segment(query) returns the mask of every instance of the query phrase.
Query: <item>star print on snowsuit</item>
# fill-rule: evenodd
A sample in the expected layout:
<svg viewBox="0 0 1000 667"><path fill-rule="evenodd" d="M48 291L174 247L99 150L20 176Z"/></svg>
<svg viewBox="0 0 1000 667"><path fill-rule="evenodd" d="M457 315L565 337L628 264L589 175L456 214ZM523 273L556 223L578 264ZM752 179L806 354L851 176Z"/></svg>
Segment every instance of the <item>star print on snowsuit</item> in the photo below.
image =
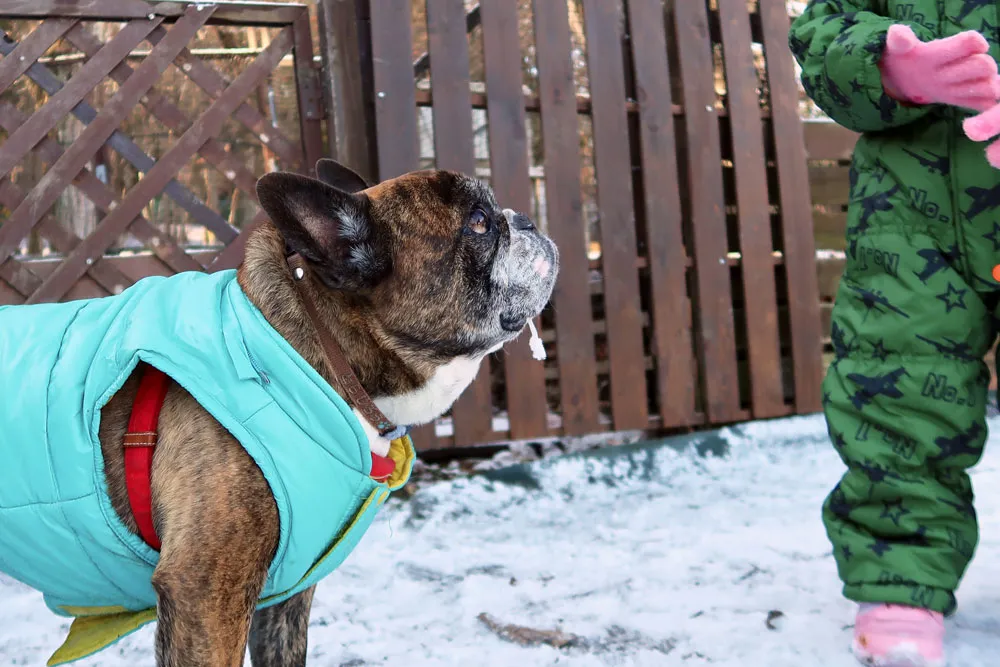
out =
<svg viewBox="0 0 1000 667"><path fill-rule="evenodd" d="M802 68L802 80L808 94L835 122L862 134L854 153L850 177L846 264L833 311L832 336L835 358L823 383L823 406L833 445L849 469L824 504L823 517L848 599L913 605L951 614L956 604L954 593L974 552L978 534L968 469L980 460L986 436L985 411L989 374L982 358L995 341L1000 287L991 274L1000 257L1000 172L988 165L981 145L966 139L960 123L976 112L939 105L903 105L886 95L878 65L891 24L908 25L922 42L951 36L966 30L982 30L996 59L999 55L1000 1L984 0L813 0L792 26L788 44Z"/></svg>

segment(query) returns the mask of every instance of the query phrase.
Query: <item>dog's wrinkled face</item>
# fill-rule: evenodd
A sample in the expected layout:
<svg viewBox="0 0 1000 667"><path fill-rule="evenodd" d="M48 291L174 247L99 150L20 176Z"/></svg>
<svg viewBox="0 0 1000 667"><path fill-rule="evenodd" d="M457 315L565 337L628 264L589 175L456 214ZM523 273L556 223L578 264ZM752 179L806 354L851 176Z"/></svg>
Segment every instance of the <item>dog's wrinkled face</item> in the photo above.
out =
<svg viewBox="0 0 1000 667"><path fill-rule="evenodd" d="M321 181L286 173L268 174L257 184L261 203L284 236L290 248L308 260L320 278L331 289L353 295L352 301L366 317L374 317L399 349L425 355L438 362L462 356L480 357L519 335L529 318L537 316L549 301L558 272L558 252L552 241L538 231L526 216L502 207L488 186L475 179L450 171L418 171L368 188L359 177L335 162L323 159L317 167Z"/></svg>

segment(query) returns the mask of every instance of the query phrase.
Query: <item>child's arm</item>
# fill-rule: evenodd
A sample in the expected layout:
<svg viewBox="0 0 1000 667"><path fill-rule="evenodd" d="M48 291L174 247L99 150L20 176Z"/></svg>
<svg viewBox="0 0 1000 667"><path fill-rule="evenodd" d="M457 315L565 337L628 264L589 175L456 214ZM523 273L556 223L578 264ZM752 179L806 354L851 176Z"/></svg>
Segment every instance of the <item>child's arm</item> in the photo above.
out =
<svg viewBox="0 0 1000 667"><path fill-rule="evenodd" d="M880 131L908 124L925 116L932 107L902 105L886 94L879 66L890 26L900 22L873 13L876 0L840 0L840 2L811 1L804 13L793 22L788 42L796 59L802 67L802 82L807 93L825 113L840 125L857 132ZM931 41L936 37L920 24L908 24L922 41Z"/></svg>

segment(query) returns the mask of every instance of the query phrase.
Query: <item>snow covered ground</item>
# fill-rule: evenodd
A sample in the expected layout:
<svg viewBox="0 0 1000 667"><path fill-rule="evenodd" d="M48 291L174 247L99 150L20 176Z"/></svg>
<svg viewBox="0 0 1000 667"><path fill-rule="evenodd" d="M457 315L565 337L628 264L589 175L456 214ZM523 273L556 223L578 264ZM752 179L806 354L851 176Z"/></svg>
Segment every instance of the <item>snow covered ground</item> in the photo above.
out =
<svg viewBox="0 0 1000 667"><path fill-rule="evenodd" d="M524 485L497 481L494 474L425 485L409 502L392 502L346 564L320 585L312 621L310 666L398 665L405 667L475 665L527 667L556 665L587 666L852 667L847 650L853 607L839 596L839 583L819 518L820 501L840 474L841 465L827 441L821 417L805 417L722 431L731 453L722 458L703 458L690 451L625 449L620 456L550 458L531 465ZM1000 419L992 418L991 430L997 433L975 475L983 537L978 556L960 592L960 613L949 623L951 667L997 665L1000 638ZM0 577L0 665L42 665L64 636L64 621L47 613L38 594ZM110 667L152 665L149 627L80 665ZM574 635L569 647L523 646L502 639L479 618L484 613L488 621ZM767 627L769 612L780 612L772 630Z"/></svg>

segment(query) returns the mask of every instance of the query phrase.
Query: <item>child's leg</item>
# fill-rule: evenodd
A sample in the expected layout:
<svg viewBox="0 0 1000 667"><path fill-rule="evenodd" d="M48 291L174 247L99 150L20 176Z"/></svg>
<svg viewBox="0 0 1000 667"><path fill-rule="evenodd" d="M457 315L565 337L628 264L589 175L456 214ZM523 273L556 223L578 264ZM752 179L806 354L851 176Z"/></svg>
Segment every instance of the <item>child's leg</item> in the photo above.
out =
<svg viewBox="0 0 1000 667"><path fill-rule="evenodd" d="M823 515L847 598L857 601L906 604L948 614L955 607L954 593L978 543L971 483L965 471L979 460L986 436L985 405L989 375L982 358L994 338L989 312L959 271L958 251L917 226L883 218L879 224L850 239L847 264L833 313L833 338L837 357L824 380L824 405L831 438L849 469L825 502Z"/></svg>

